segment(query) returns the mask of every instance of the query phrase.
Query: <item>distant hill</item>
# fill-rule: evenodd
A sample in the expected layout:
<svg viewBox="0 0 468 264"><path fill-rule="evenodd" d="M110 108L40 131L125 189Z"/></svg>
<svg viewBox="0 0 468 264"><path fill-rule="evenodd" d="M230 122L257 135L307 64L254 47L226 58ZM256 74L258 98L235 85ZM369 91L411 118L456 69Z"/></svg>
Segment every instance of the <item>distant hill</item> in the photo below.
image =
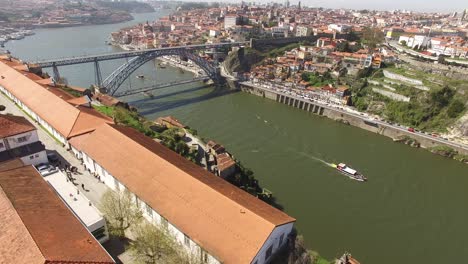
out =
<svg viewBox="0 0 468 264"><path fill-rule="evenodd" d="M154 8L150 5L146 3L139 2L133 1L120 2L100 1L96 1L97 4L102 7L106 7L111 9L125 11L132 13L142 13L155 12Z"/></svg>

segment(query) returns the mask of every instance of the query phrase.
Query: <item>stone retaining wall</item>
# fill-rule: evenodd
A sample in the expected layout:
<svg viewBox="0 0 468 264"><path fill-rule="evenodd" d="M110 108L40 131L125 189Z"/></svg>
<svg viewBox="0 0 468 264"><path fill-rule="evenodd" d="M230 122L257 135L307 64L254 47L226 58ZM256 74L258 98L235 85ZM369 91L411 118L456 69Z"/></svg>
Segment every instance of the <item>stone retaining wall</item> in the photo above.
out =
<svg viewBox="0 0 468 264"><path fill-rule="evenodd" d="M394 127L383 124L379 124L368 119L330 108L326 106L319 105L314 102L310 102L280 94L275 92L260 88L254 88L249 86L241 85L241 90L249 93L276 101L300 109L338 121L357 127L364 129L371 132L380 134L393 139L398 139L403 136L407 136L414 139L419 142L422 148L426 148L438 146L447 146L455 150L464 155L468 155L468 150L462 148L444 144L443 142L439 142L405 130L401 130Z"/></svg>

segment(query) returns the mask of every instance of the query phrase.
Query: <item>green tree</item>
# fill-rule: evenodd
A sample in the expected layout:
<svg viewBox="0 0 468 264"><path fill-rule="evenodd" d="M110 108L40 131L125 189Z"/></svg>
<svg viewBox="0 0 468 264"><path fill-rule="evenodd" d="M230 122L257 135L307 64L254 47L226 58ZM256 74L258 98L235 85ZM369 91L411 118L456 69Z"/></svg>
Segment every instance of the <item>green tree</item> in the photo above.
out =
<svg viewBox="0 0 468 264"><path fill-rule="evenodd" d="M135 235L135 239L130 242L129 249L131 255L136 262L153 264L157 263L172 264L177 264L181 263L188 264L197 264L201 263L200 258L195 254L193 254L185 250L185 248L176 241L168 229L159 225L154 225L147 222L144 222L139 225L132 228L133 234Z"/></svg>
<svg viewBox="0 0 468 264"><path fill-rule="evenodd" d="M443 64L447 61L445 61L445 56L443 55L439 55L438 58L438 63Z"/></svg>
<svg viewBox="0 0 468 264"><path fill-rule="evenodd" d="M109 232L113 235L120 237L124 237L127 229L136 224L140 221L142 217L142 213L136 205L134 199L134 195L127 190L114 192L116 191L109 190L102 196L100 208L104 214L107 221L109 225Z"/></svg>
<svg viewBox="0 0 468 264"><path fill-rule="evenodd" d="M342 41L344 42L339 42L336 47L337 50L341 52L351 52L351 50L348 42L346 41Z"/></svg>
<svg viewBox="0 0 468 264"><path fill-rule="evenodd" d="M407 46L407 41L405 40L403 40L399 43L403 46Z"/></svg>
<svg viewBox="0 0 468 264"><path fill-rule="evenodd" d="M379 29L378 28L366 27L363 31L361 40L362 44L366 45L369 49L370 53L371 52L376 48L378 44L382 43L384 39L384 33Z"/></svg>
<svg viewBox="0 0 468 264"><path fill-rule="evenodd" d="M6 109L6 108L4 105L0 105L0 112L7 110Z"/></svg>
<svg viewBox="0 0 468 264"><path fill-rule="evenodd" d="M455 93L455 90L454 90L447 86L445 86L441 89L437 90L433 90L430 95L430 103L434 106L440 109L448 105Z"/></svg>
<svg viewBox="0 0 468 264"><path fill-rule="evenodd" d="M454 118L456 117L465 110L465 106L463 102L461 100L457 99L454 99L450 104L447 110L447 115L452 118Z"/></svg>
<svg viewBox="0 0 468 264"><path fill-rule="evenodd" d="M129 249L131 254L135 261L143 263L177 263L173 261L177 258L178 254L177 249L178 245L171 236L168 230L161 226L155 226L149 223L145 222L132 228L132 233L136 238L130 242Z"/></svg>

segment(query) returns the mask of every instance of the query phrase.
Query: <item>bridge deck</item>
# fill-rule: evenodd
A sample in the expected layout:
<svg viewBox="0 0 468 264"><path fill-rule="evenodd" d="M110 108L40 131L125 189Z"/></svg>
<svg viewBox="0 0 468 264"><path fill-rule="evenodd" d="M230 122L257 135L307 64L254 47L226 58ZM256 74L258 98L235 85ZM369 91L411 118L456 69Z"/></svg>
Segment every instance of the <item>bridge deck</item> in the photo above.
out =
<svg viewBox="0 0 468 264"><path fill-rule="evenodd" d="M62 58L40 61L32 62L31 64L44 68L56 66L62 66L71 65L101 61L111 60L134 57L149 53L158 51L181 50L181 49L186 50L197 50L214 48L230 46L240 46L248 44L250 42L231 42L229 43L204 44L181 46L150 49L134 51L121 52L102 54L90 55L67 58Z"/></svg>

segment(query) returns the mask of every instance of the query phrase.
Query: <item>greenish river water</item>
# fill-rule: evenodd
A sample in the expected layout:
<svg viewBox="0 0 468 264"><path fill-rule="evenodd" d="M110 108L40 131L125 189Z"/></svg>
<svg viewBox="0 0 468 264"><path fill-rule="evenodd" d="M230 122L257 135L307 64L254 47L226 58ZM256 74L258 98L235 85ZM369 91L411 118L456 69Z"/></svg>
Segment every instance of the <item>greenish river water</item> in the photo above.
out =
<svg viewBox="0 0 468 264"><path fill-rule="evenodd" d="M429 264L452 263L463 263L464 253L468 245L468 167L458 162L433 155L425 151L394 143L389 139L360 129L348 126L265 99L242 93L221 93L198 84L181 86L157 90L151 99L141 95L122 98L139 109L142 114L151 119L165 115L173 115L188 125L197 129L202 137L213 139L223 144L246 166L254 171L262 186L272 191L287 213L297 218L297 228L305 237L308 246L329 259L348 251L364 264L423 263ZM14 55L26 60L30 60L110 52L118 49L104 44L110 32L127 25L154 19L164 13L157 13L136 15L136 21L119 24L71 28L38 30L36 35L23 40L8 43L7 47ZM172 68L154 70L154 64L148 63L134 74L123 88L136 87L177 79L191 78L191 74ZM72 84L87 87L94 81L92 64L64 68L60 71ZM364 183L355 182L336 172L324 162L346 162L366 175L370 181ZM101 64L105 76L122 62L114 61ZM134 77L142 73L149 78L143 81Z"/></svg>

